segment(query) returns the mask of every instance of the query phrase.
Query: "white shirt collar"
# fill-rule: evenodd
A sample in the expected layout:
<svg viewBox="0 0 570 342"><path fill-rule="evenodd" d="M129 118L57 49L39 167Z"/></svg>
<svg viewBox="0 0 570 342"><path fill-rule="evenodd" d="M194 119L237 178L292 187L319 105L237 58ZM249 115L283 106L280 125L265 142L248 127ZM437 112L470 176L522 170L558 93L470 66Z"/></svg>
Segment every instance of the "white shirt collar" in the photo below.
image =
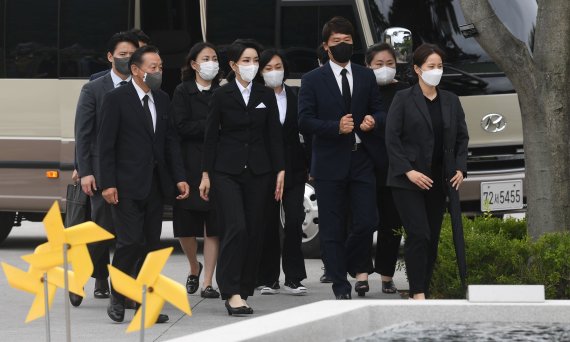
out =
<svg viewBox="0 0 570 342"><path fill-rule="evenodd" d="M282 91L280 93L276 93L277 98L286 98L286 89L284 85L282 88Z"/></svg>
<svg viewBox="0 0 570 342"><path fill-rule="evenodd" d="M340 77L341 75L341 70L342 72L343 67L342 67L331 60L329 63L333 72L335 76ZM347 65L343 68L345 69L347 69L348 73L348 74L352 74L351 66L351 62L349 61Z"/></svg>
<svg viewBox="0 0 570 342"><path fill-rule="evenodd" d="M249 95L251 92L252 86L252 82L249 83L247 87L243 87L240 82L239 82L236 77L235 81L241 94L243 95L245 90L247 89Z"/></svg>
<svg viewBox="0 0 570 342"><path fill-rule="evenodd" d="M131 76L129 75L127 79L124 80L119 77L114 71L111 67L110 73L113 83L113 84L115 88L119 86L120 84L120 82L124 81L128 82L131 80Z"/></svg>
<svg viewBox="0 0 570 342"><path fill-rule="evenodd" d="M200 92L204 91L205 89L206 91L211 89L211 83L210 85L206 87L201 85L197 82L196 83L197 87Z"/></svg>
<svg viewBox="0 0 570 342"><path fill-rule="evenodd" d="M154 103L153 95L151 90L147 93L144 92L138 85L134 80L132 83L133 84L136 91L140 100L142 101L144 96L147 95L149 96L150 100Z"/></svg>

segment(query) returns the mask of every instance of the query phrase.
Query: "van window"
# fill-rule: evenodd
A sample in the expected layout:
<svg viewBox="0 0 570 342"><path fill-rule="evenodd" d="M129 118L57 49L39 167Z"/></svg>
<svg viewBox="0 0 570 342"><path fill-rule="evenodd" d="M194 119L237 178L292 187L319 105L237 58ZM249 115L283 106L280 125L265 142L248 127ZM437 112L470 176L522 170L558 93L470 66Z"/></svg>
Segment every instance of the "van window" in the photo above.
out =
<svg viewBox="0 0 570 342"><path fill-rule="evenodd" d="M4 29L5 17L4 12L5 4L5 0L0 0L0 78L4 78L5 76L5 58L4 60L5 52L5 45L4 36L5 38Z"/></svg>
<svg viewBox="0 0 570 342"><path fill-rule="evenodd" d="M95 1L75 0L60 1L60 71L59 77L87 77L96 72L110 68L106 57L107 41L114 33L130 29L129 22L129 0L99 0ZM38 16L35 20L42 17Z"/></svg>
<svg viewBox="0 0 570 342"><path fill-rule="evenodd" d="M5 44L5 75L9 78L55 78L57 74L57 38L58 0L4 0L5 11L3 21L5 26L4 30Z"/></svg>

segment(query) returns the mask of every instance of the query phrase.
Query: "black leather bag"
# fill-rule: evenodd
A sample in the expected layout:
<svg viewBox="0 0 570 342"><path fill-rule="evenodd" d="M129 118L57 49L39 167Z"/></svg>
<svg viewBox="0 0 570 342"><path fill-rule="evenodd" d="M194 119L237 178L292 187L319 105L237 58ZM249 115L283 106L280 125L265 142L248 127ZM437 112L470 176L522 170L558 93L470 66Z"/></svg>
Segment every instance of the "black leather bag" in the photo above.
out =
<svg viewBox="0 0 570 342"><path fill-rule="evenodd" d="M67 188L66 203L66 207L65 226L68 227L76 225L90 220L90 206L89 197L82 190L81 186L78 184L68 184Z"/></svg>

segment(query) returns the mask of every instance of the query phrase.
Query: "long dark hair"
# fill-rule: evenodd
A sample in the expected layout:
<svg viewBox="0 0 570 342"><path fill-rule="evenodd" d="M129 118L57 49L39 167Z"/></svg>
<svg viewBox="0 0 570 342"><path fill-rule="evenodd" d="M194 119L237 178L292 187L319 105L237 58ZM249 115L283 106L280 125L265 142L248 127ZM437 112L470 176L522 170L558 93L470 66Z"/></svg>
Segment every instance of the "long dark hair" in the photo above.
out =
<svg viewBox="0 0 570 342"><path fill-rule="evenodd" d="M219 59L219 54L215 46L208 42L198 42L190 49L188 54L186 57L185 62L181 70L181 80L184 81L196 80L196 70L193 69L191 65L192 61L196 61L197 57L200 52L206 48L210 48L213 49L218 57ZM212 81L213 83L218 84L222 76L222 72L220 67L220 71Z"/></svg>
<svg viewBox="0 0 570 342"><path fill-rule="evenodd" d="M254 80L264 85L264 81L262 76L262 72L264 68L271 60L274 56L278 56L281 59L284 71L284 77L283 82L289 77L289 68L288 63L282 52L278 50L272 49L267 49L262 52L259 59L259 70Z"/></svg>
<svg viewBox="0 0 570 342"><path fill-rule="evenodd" d="M227 49L226 53L228 60L228 62L232 61L235 63L237 63L245 50L249 48L255 49L259 57L263 49L261 45L257 41L253 39L236 39ZM227 81L231 81L231 80L235 79L235 74L232 69L229 73L227 77Z"/></svg>

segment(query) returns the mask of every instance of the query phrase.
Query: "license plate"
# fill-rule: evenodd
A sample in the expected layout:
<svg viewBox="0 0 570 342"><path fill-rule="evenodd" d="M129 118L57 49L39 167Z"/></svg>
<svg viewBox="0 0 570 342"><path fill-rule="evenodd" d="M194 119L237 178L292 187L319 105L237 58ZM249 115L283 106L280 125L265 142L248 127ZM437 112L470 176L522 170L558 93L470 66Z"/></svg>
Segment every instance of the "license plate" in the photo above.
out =
<svg viewBox="0 0 570 342"><path fill-rule="evenodd" d="M523 185L522 180L513 180L511 181L483 182L481 184L481 211L498 211L518 209L522 209L524 205L523 202Z"/></svg>

